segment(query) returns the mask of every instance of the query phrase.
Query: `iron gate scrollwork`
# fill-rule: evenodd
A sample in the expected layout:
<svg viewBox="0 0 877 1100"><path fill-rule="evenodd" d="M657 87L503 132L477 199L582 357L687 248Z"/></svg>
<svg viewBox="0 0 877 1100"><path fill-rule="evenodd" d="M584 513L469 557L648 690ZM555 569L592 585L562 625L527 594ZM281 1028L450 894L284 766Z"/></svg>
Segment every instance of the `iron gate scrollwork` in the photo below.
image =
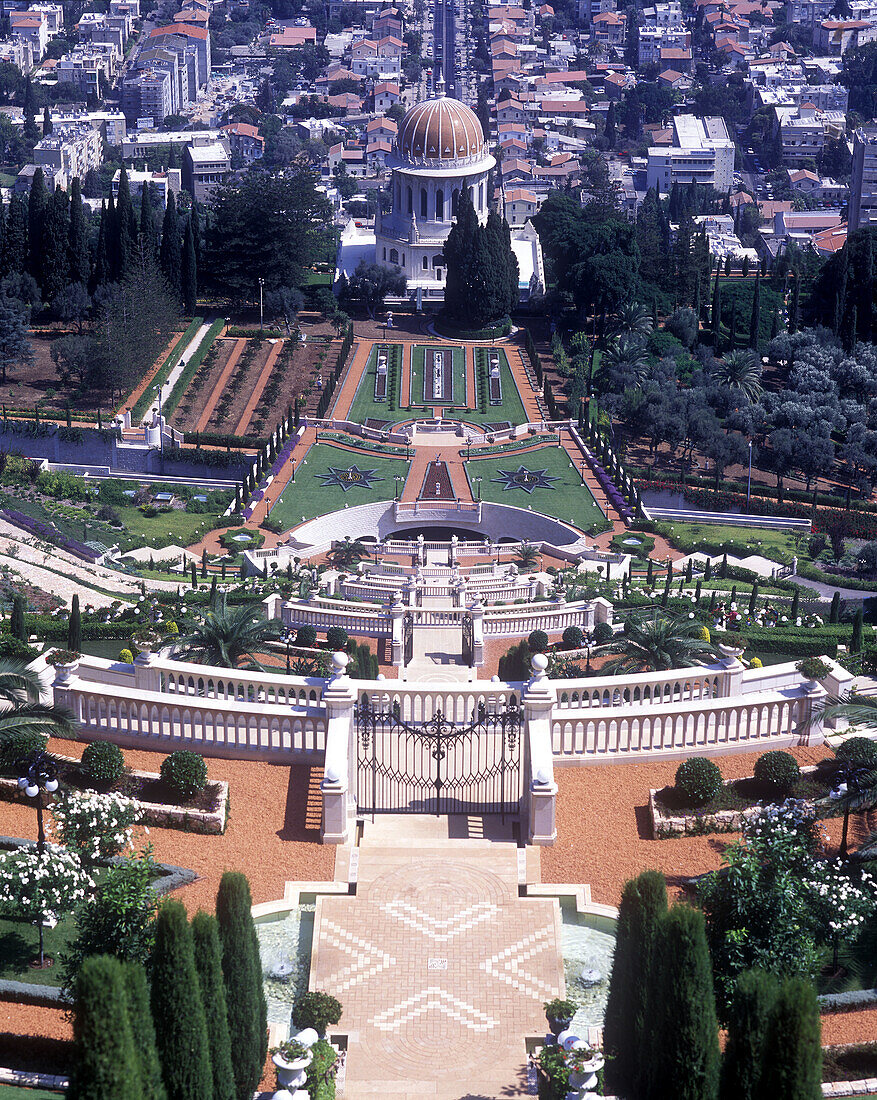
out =
<svg viewBox="0 0 877 1100"><path fill-rule="evenodd" d="M407 666L411 661L413 654L413 617L410 611L405 614L403 621L403 665Z"/></svg>
<svg viewBox="0 0 877 1100"><path fill-rule="evenodd" d="M441 710L436 710L432 718L422 724L408 723L400 718L398 705L379 707L365 694L354 710L357 741L357 805L360 812L431 813L438 815L457 813L517 814L522 790L521 744L522 708L514 701L494 710L480 702L471 722L459 725L446 719Z"/></svg>

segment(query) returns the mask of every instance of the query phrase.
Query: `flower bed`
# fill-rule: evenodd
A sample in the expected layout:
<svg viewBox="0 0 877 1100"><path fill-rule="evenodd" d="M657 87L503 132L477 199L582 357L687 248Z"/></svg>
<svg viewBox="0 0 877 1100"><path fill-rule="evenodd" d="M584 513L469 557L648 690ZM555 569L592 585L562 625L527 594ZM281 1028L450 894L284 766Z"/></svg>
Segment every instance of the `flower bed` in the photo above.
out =
<svg viewBox="0 0 877 1100"><path fill-rule="evenodd" d="M744 822L756 817L766 803L776 804L785 800L785 795L772 795L764 783L759 783L753 776L725 782L716 798L698 809L683 805L681 793L673 786L650 790L649 805L652 839L660 839L740 831ZM808 807L813 807L830 792L830 784L820 777L820 767L801 768L801 778L792 790L790 796L804 801Z"/></svg>
<svg viewBox="0 0 877 1100"><path fill-rule="evenodd" d="M225 832L229 806L227 781L210 781L199 795L185 805L177 803L158 774L131 770L111 789L126 798L137 801L143 812L141 820L144 825L173 829L205 835L220 835ZM75 790L94 790L84 774L77 759L56 755L61 783ZM17 778L0 778L0 801L22 801L26 798L19 789Z"/></svg>
<svg viewBox="0 0 877 1100"><path fill-rule="evenodd" d="M90 547L64 535L54 526L35 519L18 510L3 508L0 512L0 516L9 522L75 555L92 564L98 562L102 555Z"/></svg>

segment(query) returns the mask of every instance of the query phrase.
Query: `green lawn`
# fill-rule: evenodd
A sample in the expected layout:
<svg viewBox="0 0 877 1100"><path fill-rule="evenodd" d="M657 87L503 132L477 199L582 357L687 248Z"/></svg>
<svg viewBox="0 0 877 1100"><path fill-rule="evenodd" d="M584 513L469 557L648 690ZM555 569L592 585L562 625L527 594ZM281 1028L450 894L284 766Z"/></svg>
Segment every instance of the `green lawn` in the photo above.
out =
<svg viewBox="0 0 877 1100"><path fill-rule="evenodd" d="M798 547L800 533L762 528L752 528L703 523L686 523L674 521L656 525L656 530L667 538L677 548L688 553L700 552L713 554L724 551L740 557L757 554L788 564L794 556L807 557Z"/></svg>
<svg viewBox="0 0 877 1100"><path fill-rule="evenodd" d="M456 406L465 410L466 402L466 380L464 348L457 346L426 346L416 345L411 350L411 370L410 407L430 407L443 405ZM428 352L452 350L452 374L453 384L452 395L449 400L424 398L424 359ZM432 356L428 355L431 370Z"/></svg>
<svg viewBox="0 0 877 1100"><path fill-rule="evenodd" d="M404 458L400 459L376 456L364 452L359 455L350 450L320 443L311 447L296 468L294 482L288 483L280 497L273 505L270 512L271 518L280 520L287 529L306 520L338 510L370 502L392 500L396 491L395 475L407 477L409 464ZM353 465L362 471L374 471L375 481L369 488L355 485L346 490L339 485L329 485L316 475L329 473L329 466L344 471Z"/></svg>
<svg viewBox="0 0 877 1100"><path fill-rule="evenodd" d="M395 344L383 345L375 344L373 348L359 384L348 416L349 420L363 424L370 418L387 421L395 421L399 419L398 413L401 381L402 355L402 345ZM374 395L378 349L388 347L390 352L388 368L387 401L376 401Z"/></svg>
<svg viewBox="0 0 877 1100"><path fill-rule="evenodd" d="M476 498L478 486L474 479L481 476L481 497L485 500L524 508L528 508L573 524L584 530L606 518L587 486L583 485L579 471L573 467L566 452L561 447L545 447L516 456L502 456L470 460L465 466ZM505 490L499 471L517 471L521 466L530 471L544 470L548 479L555 478L548 487L535 487L529 492L524 488L516 486Z"/></svg>
<svg viewBox="0 0 877 1100"><path fill-rule="evenodd" d="M66 950L71 937L75 932L75 926L72 920L61 921L54 929L44 929L44 952L56 960L55 965L44 970L30 969L29 962L38 955L38 931L35 925L25 922L0 918L0 979L9 980L54 987L60 987L62 979L62 968L58 961L60 953Z"/></svg>
<svg viewBox="0 0 877 1100"><path fill-rule="evenodd" d="M173 509L169 512L160 512L153 517L147 517L134 505L116 509L126 529L113 540L118 542L123 552L142 546L158 548L173 544L185 547L197 541L208 531L212 529L216 517L211 514L191 513L181 509Z"/></svg>
<svg viewBox="0 0 877 1100"><path fill-rule="evenodd" d="M63 1093L39 1089L22 1088L17 1086L9 1085L0 1085L0 1100L57 1100L57 1098L64 1095Z"/></svg>
<svg viewBox="0 0 877 1100"><path fill-rule="evenodd" d="M507 360L505 351L501 348L495 349L499 353L502 400L502 404L494 406L489 404L488 363L488 354L491 349L477 348L475 352L477 412L466 414L466 419L479 424L508 422L514 425L525 423L527 419L522 400Z"/></svg>

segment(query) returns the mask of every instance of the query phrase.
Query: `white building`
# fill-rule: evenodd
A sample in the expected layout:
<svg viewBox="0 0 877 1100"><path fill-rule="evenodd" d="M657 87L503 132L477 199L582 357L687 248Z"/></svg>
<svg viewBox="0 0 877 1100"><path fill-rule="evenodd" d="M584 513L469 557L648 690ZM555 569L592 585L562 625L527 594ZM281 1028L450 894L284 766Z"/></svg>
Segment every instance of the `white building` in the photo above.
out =
<svg viewBox="0 0 877 1100"><path fill-rule="evenodd" d="M84 123L54 130L35 145L33 159L34 164L53 171L55 184L66 190L74 177L83 182L88 170L100 168L103 158L102 138L99 130Z"/></svg>
<svg viewBox="0 0 877 1100"><path fill-rule="evenodd" d="M850 232L864 226L877 225L877 125L858 128L854 133L852 159L852 170L848 216L848 224Z"/></svg>
<svg viewBox="0 0 877 1100"><path fill-rule="evenodd" d="M139 200L144 186L149 186L154 203L164 209L167 205L168 194L172 193L176 196L181 191L181 169L172 169L162 172L155 172L147 169L142 171L132 168L127 170L130 192L133 200ZM122 169L118 169L113 177L112 190L114 197L118 196Z"/></svg>
<svg viewBox="0 0 877 1100"><path fill-rule="evenodd" d="M443 289L445 277L443 246L450 231L461 189L468 187L479 221L485 223L488 212L488 175L496 163L488 151L480 122L472 110L457 100L444 96L444 83L439 80L437 97L420 103L409 110L400 125L396 142L391 191L393 204L390 214L378 217L375 228L376 262L404 271L410 288L422 287L426 291Z"/></svg>
<svg viewBox="0 0 877 1100"><path fill-rule="evenodd" d="M648 152L647 187L654 187L662 194L669 193L674 183L683 184L696 183L706 185L725 193L730 192L733 182L734 160L734 142L730 139L724 120L718 116L699 118L688 113L673 118L673 145L669 147L650 147Z"/></svg>

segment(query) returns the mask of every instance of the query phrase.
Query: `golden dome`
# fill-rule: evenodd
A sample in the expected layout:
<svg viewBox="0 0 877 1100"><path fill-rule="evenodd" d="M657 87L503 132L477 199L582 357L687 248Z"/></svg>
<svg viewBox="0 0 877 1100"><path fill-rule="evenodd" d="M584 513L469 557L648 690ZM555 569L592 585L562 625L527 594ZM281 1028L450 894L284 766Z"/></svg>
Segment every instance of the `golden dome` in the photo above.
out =
<svg viewBox="0 0 877 1100"><path fill-rule="evenodd" d="M484 137L481 125L475 113L459 100L440 95L415 105L406 113L398 131L397 150L400 156L412 163L465 160L479 157L486 152Z"/></svg>

